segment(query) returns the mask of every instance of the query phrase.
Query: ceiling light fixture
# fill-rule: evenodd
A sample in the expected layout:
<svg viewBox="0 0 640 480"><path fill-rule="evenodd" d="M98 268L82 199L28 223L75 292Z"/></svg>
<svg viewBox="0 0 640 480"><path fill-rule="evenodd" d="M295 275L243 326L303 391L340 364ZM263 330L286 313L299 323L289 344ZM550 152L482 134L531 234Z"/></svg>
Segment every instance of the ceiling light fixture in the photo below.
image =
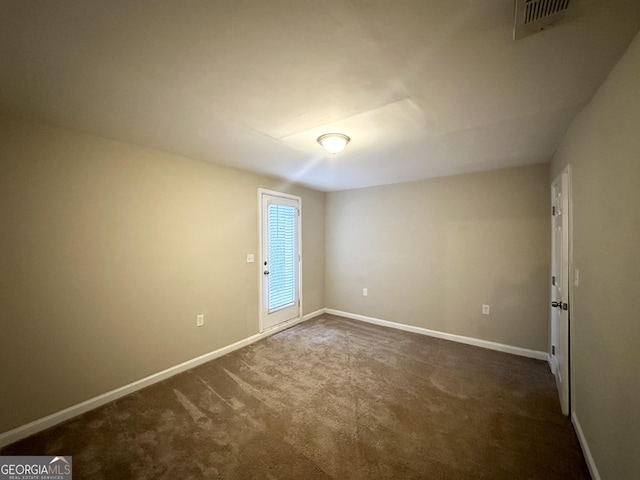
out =
<svg viewBox="0 0 640 480"><path fill-rule="evenodd" d="M321 136L317 138L318 143L329 153L336 154L342 151L350 141L350 138L346 135L338 133L328 133Z"/></svg>

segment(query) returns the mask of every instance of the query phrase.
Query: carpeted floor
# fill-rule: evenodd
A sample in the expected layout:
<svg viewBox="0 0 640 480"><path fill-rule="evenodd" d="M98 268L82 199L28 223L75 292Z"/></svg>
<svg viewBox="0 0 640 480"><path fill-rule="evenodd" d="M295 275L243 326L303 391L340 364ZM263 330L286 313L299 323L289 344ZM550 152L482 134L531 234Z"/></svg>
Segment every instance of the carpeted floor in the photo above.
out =
<svg viewBox="0 0 640 480"><path fill-rule="evenodd" d="M561 414L554 381L547 363L327 315L304 323L119 400L0 450L1 455L72 455L75 479L305 479L590 479L588 471L569 420Z"/></svg>

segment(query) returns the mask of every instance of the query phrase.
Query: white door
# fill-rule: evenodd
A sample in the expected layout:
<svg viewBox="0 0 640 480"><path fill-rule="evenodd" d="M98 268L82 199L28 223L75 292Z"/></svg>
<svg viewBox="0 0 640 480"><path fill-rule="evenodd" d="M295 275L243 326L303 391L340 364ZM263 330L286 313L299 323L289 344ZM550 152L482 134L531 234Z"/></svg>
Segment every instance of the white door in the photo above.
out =
<svg viewBox="0 0 640 480"><path fill-rule="evenodd" d="M264 330L292 319L299 318L301 314L301 241L300 236L301 214L301 198L261 189L259 193L261 218L261 256L260 260L261 290L260 331Z"/></svg>
<svg viewBox="0 0 640 480"><path fill-rule="evenodd" d="M563 414L568 415L570 407L569 402L569 303L569 187L569 173L568 168L554 180L551 187L552 199L552 263L551 296L551 349L552 369L555 377Z"/></svg>

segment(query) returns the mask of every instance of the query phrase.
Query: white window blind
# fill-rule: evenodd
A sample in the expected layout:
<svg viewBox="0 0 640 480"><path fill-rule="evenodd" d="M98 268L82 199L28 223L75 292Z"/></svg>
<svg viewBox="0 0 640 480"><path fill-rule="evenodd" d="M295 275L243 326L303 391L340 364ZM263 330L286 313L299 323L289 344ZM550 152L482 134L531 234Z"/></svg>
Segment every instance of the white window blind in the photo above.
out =
<svg viewBox="0 0 640 480"><path fill-rule="evenodd" d="M271 312L294 305L296 298L297 241L296 235L297 227L297 208L292 206L276 204L269 204L268 211L269 259L268 292L268 310Z"/></svg>

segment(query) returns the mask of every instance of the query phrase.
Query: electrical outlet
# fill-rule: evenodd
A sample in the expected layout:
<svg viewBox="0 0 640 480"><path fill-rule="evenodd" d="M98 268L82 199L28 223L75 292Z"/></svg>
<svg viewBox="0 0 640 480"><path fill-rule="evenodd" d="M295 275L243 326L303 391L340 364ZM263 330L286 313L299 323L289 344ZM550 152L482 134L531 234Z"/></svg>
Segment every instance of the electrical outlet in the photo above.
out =
<svg viewBox="0 0 640 480"><path fill-rule="evenodd" d="M247 254L247 255L246 259L247 263L253 263L254 261L254 254Z"/></svg>
<svg viewBox="0 0 640 480"><path fill-rule="evenodd" d="M203 326L204 324L204 314L198 314L196 318L196 326L199 327Z"/></svg>
<svg viewBox="0 0 640 480"><path fill-rule="evenodd" d="M484 304L482 306L482 314L487 315L491 314L490 313L490 305Z"/></svg>
<svg viewBox="0 0 640 480"><path fill-rule="evenodd" d="M367 288L363 288L363 296L368 296L368 290Z"/></svg>

